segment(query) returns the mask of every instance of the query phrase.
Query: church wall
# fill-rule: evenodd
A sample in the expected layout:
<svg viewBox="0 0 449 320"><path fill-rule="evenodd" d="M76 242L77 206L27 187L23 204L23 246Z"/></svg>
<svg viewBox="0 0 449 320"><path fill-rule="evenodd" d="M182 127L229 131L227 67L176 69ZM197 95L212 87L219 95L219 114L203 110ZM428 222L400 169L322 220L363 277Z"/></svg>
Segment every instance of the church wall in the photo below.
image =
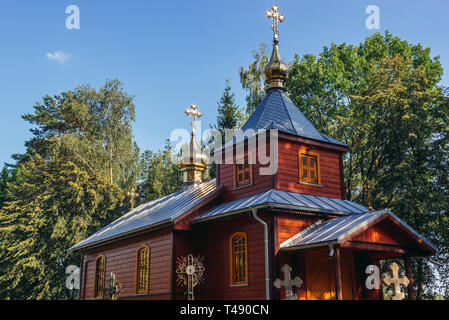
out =
<svg viewBox="0 0 449 320"><path fill-rule="evenodd" d="M109 280L111 272L115 273L118 281L123 287L118 299L171 299L171 282L172 246L172 236L171 229L167 229L156 231L130 238L83 252L84 256L83 260L82 299L92 299L94 288L94 277L95 259L100 255L104 255L106 259L106 276L105 283ZM149 294L135 294L136 268L136 257L137 251L142 245L147 245L150 249L150 269Z"/></svg>
<svg viewBox="0 0 449 320"><path fill-rule="evenodd" d="M301 251L289 253L280 253L280 244L289 239L317 221L320 217L299 214L297 213L279 213L275 218L275 228L276 238L275 254L277 258L274 278L278 278L283 279L283 276L280 271L283 265L287 264L292 267L292 277L299 276L303 282L302 286L298 289L294 288L299 300L303 300L306 299L306 285L307 287L305 269L305 254ZM275 289L275 299L284 299L284 291Z"/></svg>
<svg viewBox="0 0 449 320"><path fill-rule="evenodd" d="M185 300L188 298L185 294L187 290L187 287L177 282L177 277L176 273L177 265L177 260L190 254L194 255L194 257L198 257L201 253L201 244L198 237L195 236L195 233L188 231L174 231L173 239L174 239L173 247L174 249L174 259L173 278L174 280L172 285L173 287L173 299L180 300ZM203 285L200 285L195 288L195 299L202 299L202 291ZM208 276L208 270L206 270L206 276Z"/></svg>
<svg viewBox="0 0 449 320"><path fill-rule="evenodd" d="M262 165L257 161L257 148L255 147L248 148L248 143L245 143L245 154L251 153L254 158L252 161L257 163L252 164L252 175L253 179L251 185L237 188L235 187L234 174L234 164L225 164L225 156L223 155L222 164L218 165L218 178L217 180L219 184L223 185L223 200L226 202L245 197L262 192L273 189L274 185L275 176L271 175L260 175L259 170L263 167L267 167L267 165ZM269 137L267 137L266 149L269 154L270 146ZM234 155L238 154L234 145L233 151Z"/></svg>
<svg viewBox="0 0 449 320"><path fill-rule="evenodd" d="M197 241L200 253L205 259L204 264L206 269L205 278L205 282L198 287L198 291L200 294L200 299L248 299L252 300L265 299L265 286L264 233L263 226L247 215L214 222L204 223L198 226L195 232L199 235ZM230 286L230 258L229 237L236 232L243 232L247 233L248 248L248 284L241 286ZM268 223L269 231L272 227L272 218L261 213L259 216ZM269 252L274 252L271 246L272 240L269 238L270 245ZM270 254L269 260L271 265L272 257Z"/></svg>
<svg viewBox="0 0 449 320"><path fill-rule="evenodd" d="M315 146L311 152L319 154L320 158L320 172L321 186L313 186L299 183L299 150L305 150L310 146L297 141L288 140L285 137L278 140L278 169L276 174L272 175L260 175L259 168L268 166L255 163L252 167L253 181L252 185L239 188L235 188L234 175L234 164L220 164L218 170L218 183L223 185L223 198L225 202L245 197L272 189L275 189L340 199L344 199L344 186L342 160L342 152L325 148L322 144ZM266 149L269 150L269 144Z"/></svg>
<svg viewBox="0 0 449 320"><path fill-rule="evenodd" d="M222 164L219 169L220 179L220 183L224 186L223 193L223 198L225 202L226 202L241 198L269 190L274 188L274 177L271 175L260 175L259 170L262 166L259 164L254 164L252 167L253 181L252 185L239 188L234 187L234 164Z"/></svg>
<svg viewBox="0 0 449 320"><path fill-rule="evenodd" d="M341 153L319 147L315 147L311 152L319 154L320 158L320 166L321 186L312 186L299 183L299 150L306 151L309 146L296 142L283 139L278 141L279 157L279 164L276 189L288 191L315 195L341 199L343 198L342 173L342 168L340 164L341 158Z"/></svg>

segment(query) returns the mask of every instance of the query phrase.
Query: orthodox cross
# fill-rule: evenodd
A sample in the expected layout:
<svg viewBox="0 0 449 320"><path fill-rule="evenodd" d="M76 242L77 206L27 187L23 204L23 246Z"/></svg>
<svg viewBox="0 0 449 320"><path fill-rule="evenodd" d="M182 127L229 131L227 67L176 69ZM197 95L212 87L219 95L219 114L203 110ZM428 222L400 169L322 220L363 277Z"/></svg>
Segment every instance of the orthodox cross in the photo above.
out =
<svg viewBox="0 0 449 320"><path fill-rule="evenodd" d="M135 197L139 196L138 195L134 190L135 189L131 189L131 190L127 192L127 196L131 198L130 199L131 209L134 209L135 201Z"/></svg>
<svg viewBox="0 0 449 320"><path fill-rule="evenodd" d="M391 269L393 277L390 277L388 274L383 280L383 281L387 286L393 285L394 287L394 296L392 296L392 300L402 300L405 298L405 294L401 291L401 284L405 287L407 287L409 283L410 282L408 278L404 276L399 277L399 267L396 262L395 264L394 262L390 264L389 268Z"/></svg>
<svg viewBox="0 0 449 320"><path fill-rule="evenodd" d="M110 300L117 300L122 288L121 284L117 281L116 277L117 276L113 273L110 274L110 279L108 283L106 288L105 288L107 292L106 293Z"/></svg>
<svg viewBox="0 0 449 320"><path fill-rule="evenodd" d="M194 104L192 104L189 108L185 110L185 114L192 117L192 119L190 123L192 127L192 136L194 136L196 131L196 126L195 124L196 118L200 118L202 115L202 114L198 109L197 111L197 106Z"/></svg>
<svg viewBox="0 0 449 320"><path fill-rule="evenodd" d="M280 279L276 279L273 283L275 287L279 289L283 286L285 287L285 300L297 300L297 295L293 293L292 286L296 286L298 288L302 285L303 281L297 276L293 279L291 279L291 274L292 268L288 265L286 264L285 263L281 269L284 275L284 279L282 282Z"/></svg>
<svg viewBox="0 0 449 320"><path fill-rule="evenodd" d="M273 23L272 27L274 39L273 40L276 45L278 42L278 36L280 33L278 29L278 22L283 22L285 19L284 15L279 13L279 9L277 5L276 4L272 6L271 10L267 10L265 14L266 15L268 19L273 19Z"/></svg>
<svg viewBox="0 0 449 320"><path fill-rule="evenodd" d="M178 266L176 270L177 277L177 281L178 285L182 285L187 286L187 292L188 300L194 300L194 288L202 282L204 281L204 274L205 268L203 264L204 258L199 256L195 258L192 254L188 254L187 257L177 258L177 264Z"/></svg>

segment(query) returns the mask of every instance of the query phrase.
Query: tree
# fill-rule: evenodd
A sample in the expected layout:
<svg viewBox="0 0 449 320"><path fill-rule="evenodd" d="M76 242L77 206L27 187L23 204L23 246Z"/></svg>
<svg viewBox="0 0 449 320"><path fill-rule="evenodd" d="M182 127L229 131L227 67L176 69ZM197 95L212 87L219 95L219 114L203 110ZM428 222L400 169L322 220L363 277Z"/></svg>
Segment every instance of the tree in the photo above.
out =
<svg viewBox="0 0 449 320"><path fill-rule="evenodd" d="M216 130L220 133L222 140L218 143L222 145L225 143L226 135L226 130L239 129L249 117L235 104L234 95L231 91L232 89L229 80L226 80L225 88L223 94L220 99L217 103L218 107L218 112L216 122L211 128ZM216 165L213 161L208 167L207 173L210 178L215 178L216 172ZM212 137L209 143L213 142Z"/></svg>
<svg viewBox="0 0 449 320"><path fill-rule="evenodd" d="M243 67L239 68L240 80L243 88L247 91L246 102L247 102L246 111L247 115L250 116L262 100L265 94L265 69L268 63L268 56L265 44L261 44L258 51L253 51L252 54L255 61L249 65L248 70Z"/></svg>
<svg viewBox="0 0 449 320"><path fill-rule="evenodd" d="M37 103L33 114L27 114L22 117L37 127L32 129L33 137L26 142L27 150L25 154L17 155L16 173L20 173L20 183L6 183L6 200L0 212L0 293L0 299L67 299L71 296L65 286L65 267L71 264L79 265L78 257L68 256L67 249L117 218L128 209L128 205L123 206L124 193L135 185L139 170L137 163L139 150L132 140L132 129L131 124L134 119L134 106L131 97L126 93L118 80L108 80L105 86L97 91L86 85L53 97L45 96L43 104Z"/></svg>
<svg viewBox="0 0 449 320"><path fill-rule="evenodd" d="M115 185L110 184L107 177L92 174L72 161L68 161L64 154L63 145L61 150L55 151L50 160L45 160L37 154L19 165L24 183L15 185L11 183L8 189L8 200L0 212L0 292L0 299L70 299L70 292L65 287L65 268L70 264L79 265L79 257L73 257L68 254L67 249L119 216L121 212L120 205L123 198L121 190Z"/></svg>
<svg viewBox="0 0 449 320"><path fill-rule="evenodd" d="M34 107L34 113L22 115L24 119L38 128L32 128L33 138L26 142L27 154L14 156L19 162L27 159L35 153L39 153L45 159L51 151L54 140L52 138L61 137L74 156L86 166L92 174L102 174L109 177L110 183L116 183L125 189L134 182L127 181L126 171L134 164L136 150L132 140L132 123L135 119L135 108L132 97L124 92L122 83L117 80L107 80L105 85L97 91L87 85L82 85L73 90L54 96L45 96L42 103L37 103Z"/></svg>
<svg viewBox="0 0 449 320"><path fill-rule="evenodd" d="M447 271L448 255L449 242L448 227L448 201L447 192L449 111L447 94L438 85L443 72L439 59L430 57L430 49L408 43L386 32L384 36L376 33L357 46L332 44L330 48L325 47L318 57L308 54L301 59L296 56L288 75L287 88L291 98L320 131L344 142L349 146L349 151L344 160L346 192L346 197L377 208L388 207L416 230L435 243L439 249L439 255L434 259L444 263L439 266L421 258L413 260L417 298L421 298L440 282L436 281L435 272L442 274ZM448 293L448 282L443 280L446 286L444 294Z"/></svg>
<svg viewBox="0 0 449 320"><path fill-rule="evenodd" d="M430 58L430 48L423 48L420 44L412 45L401 39L392 35L387 31L384 36L378 33L368 38L358 46L342 44L338 45L332 44L330 48L324 47L318 58L311 54L307 54L300 60L297 54L293 63L290 67L286 86L291 98L312 122L318 128L324 133L348 144L350 150L345 160L346 196L350 199L359 194L359 186L365 182L360 180L356 167L359 160L352 151L359 141L352 139L356 136L350 123L351 119L349 114L353 104L353 96L357 95L366 87L369 75L385 58L400 55L405 59L411 61L411 68L421 68L426 75L428 88L434 87L441 78L442 70L438 57Z"/></svg>
<svg viewBox="0 0 449 320"><path fill-rule="evenodd" d="M225 88L223 94L218 103L218 113L216 123L212 128L219 130L223 139L224 144L225 133L226 129L237 129L241 127L247 119L247 116L241 111L239 107L235 104L234 95L231 91L230 81L226 80Z"/></svg>
<svg viewBox="0 0 449 320"><path fill-rule="evenodd" d="M20 170L9 165L5 165L2 170L0 174L0 209L2 208L3 204L7 199L7 190L8 184L17 184L21 182L20 174Z"/></svg>
<svg viewBox="0 0 449 320"><path fill-rule="evenodd" d="M183 186L182 178L180 169L178 165L172 162L171 157L171 153L174 152L169 140L167 139L163 150L158 150L158 152L147 150L141 155L141 177L138 189L141 203L154 200L175 192L181 190Z"/></svg>

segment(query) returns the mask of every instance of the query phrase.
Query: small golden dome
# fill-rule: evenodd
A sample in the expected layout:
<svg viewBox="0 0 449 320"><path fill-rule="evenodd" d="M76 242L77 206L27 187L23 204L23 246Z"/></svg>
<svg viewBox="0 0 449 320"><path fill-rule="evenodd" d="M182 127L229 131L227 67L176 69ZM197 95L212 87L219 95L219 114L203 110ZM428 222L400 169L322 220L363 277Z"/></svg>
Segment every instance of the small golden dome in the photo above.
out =
<svg viewBox="0 0 449 320"><path fill-rule="evenodd" d="M273 48L272 55L268 65L265 70L267 89L268 90L272 88L283 88L287 77L288 69L284 62L281 59L277 42L275 42Z"/></svg>

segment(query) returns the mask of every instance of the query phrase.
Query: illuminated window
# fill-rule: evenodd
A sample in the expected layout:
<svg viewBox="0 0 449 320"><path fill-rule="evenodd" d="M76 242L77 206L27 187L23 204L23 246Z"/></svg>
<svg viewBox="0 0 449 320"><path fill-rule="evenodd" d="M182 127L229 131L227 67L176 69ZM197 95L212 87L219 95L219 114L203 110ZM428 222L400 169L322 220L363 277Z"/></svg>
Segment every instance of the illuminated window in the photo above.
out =
<svg viewBox="0 0 449 320"><path fill-rule="evenodd" d="M315 184L320 184L320 176L319 159L319 155L310 153L300 152L299 157L300 157L299 166L299 170L300 182Z"/></svg>
<svg viewBox="0 0 449 320"><path fill-rule="evenodd" d="M247 254L247 237L245 233L240 232L233 234L230 238L230 267L231 285L248 284L248 277Z"/></svg>
<svg viewBox="0 0 449 320"><path fill-rule="evenodd" d="M104 295L105 272L106 267L105 262L105 258L104 256L100 256L96 258L95 269L95 274L94 293L94 297L96 298L105 296Z"/></svg>
<svg viewBox="0 0 449 320"><path fill-rule="evenodd" d="M249 163L248 156L247 154L243 159L243 163L235 163L234 170L235 168L235 187L240 187L253 184L252 183L252 165Z"/></svg>
<svg viewBox="0 0 449 320"><path fill-rule="evenodd" d="M136 292L139 293L144 293L148 292L149 284L149 248L145 246L145 247L140 248L137 252L137 267L136 288Z"/></svg>

